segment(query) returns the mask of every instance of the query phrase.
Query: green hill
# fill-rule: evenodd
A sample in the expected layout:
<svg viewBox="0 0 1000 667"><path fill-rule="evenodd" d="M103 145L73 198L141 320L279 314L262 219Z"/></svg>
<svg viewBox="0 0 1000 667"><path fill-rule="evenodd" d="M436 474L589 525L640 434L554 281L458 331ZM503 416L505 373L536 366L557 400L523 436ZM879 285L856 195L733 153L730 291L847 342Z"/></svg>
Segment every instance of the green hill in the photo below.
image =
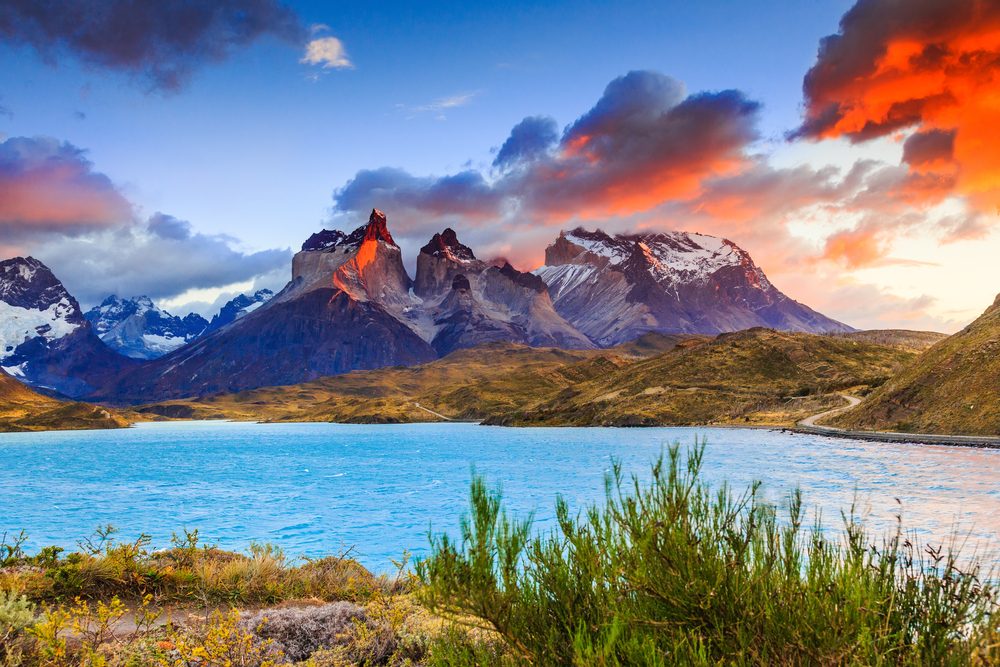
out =
<svg viewBox="0 0 1000 667"><path fill-rule="evenodd" d="M960 332L937 343L903 369L859 406L830 420L830 425L852 429L975 435L1000 435L1000 296L980 317Z"/></svg>

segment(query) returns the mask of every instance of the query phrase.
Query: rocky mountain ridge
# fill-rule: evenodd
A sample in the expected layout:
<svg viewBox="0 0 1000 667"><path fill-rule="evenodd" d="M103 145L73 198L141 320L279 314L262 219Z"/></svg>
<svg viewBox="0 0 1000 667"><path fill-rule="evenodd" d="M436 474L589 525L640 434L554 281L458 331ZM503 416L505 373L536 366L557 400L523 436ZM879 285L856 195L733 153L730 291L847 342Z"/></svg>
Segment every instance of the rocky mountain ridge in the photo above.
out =
<svg viewBox="0 0 1000 667"><path fill-rule="evenodd" d="M49 269L40 261L31 257L16 257L0 262L0 367L13 377L43 391L75 398L86 396L133 362L115 353L101 342L82 313L78 303Z"/></svg>
<svg viewBox="0 0 1000 667"><path fill-rule="evenodd" d="M86 312L84 316L102 341L112 349L126 356L137 359L153 359L177 349L202 334L210 324L206 319L195 313L191 313L182 318L159 309L147 295L120 299L117 295L110 295L99 305Z"/></svg>
<svg viewBox="0 0 1000 667"><path fill-rule="evenodd" d="M747 253L728 240L681 232L616 235L580 229L562 233L546 251L546 264L533 273L520 271L506 261L484 262L450 228L434 235L418 254L415 277L410 279L384 213L374 208L367 222L352 231L323 230L310 236L293 258L290 282L274 297L261 292L232 302L197 335L162 357L113 375L90 395L107 401L135 402L245 390L259 386L293 384L330 374L428 361L460 349L496 342L586 350L633 340L647 333L715 333L763 325L793 331L851 331L847 327L787 298L771 284ZM94 317L99 333L113 332L121 323L110 318ZM129 317L160 312L139 299Z"/></svg>
<svg viewBox="0 0 1000 667"><path fill-rule="evenodd" d="M546 250L545 264L534 272L545 281L557 312L601 347L629 341L647 332L713 334L762 326L779 330L817 333L848 332L854 330L791 299L774 287L747 252L728 240L695 233L677 232L610 235L599 230L593 232L578 228L561 234Z"/></svg>

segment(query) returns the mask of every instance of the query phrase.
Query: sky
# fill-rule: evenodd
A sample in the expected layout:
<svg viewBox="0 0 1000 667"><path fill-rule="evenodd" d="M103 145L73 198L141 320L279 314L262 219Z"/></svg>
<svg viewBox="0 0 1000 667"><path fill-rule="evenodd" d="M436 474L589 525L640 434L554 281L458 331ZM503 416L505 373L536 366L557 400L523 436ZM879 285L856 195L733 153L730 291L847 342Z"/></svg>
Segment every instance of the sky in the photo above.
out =
<svg viewBox="0 0 1000 667"><path fill-rule="evenodd" d="M383 209L412 269L418 247L447 225L482 257L505 256L521 269L536 268L559 231L581 225L616 232L680 229L724 236L748 250L780 290L822 312L860 328L960 329L989 305L999 289L1000 156L995 156L1000 123L1000 6L983 0L878 0L806 2L726 2L368 3L166 0L148 4L117 0L5 0L0 6L0 258L30 253L48 264L86 308L111 295L147 294L177 314L209 311L240 290L281 287L289 277L291 252L320 227L351 229L365 222L371 207Z"/></svg>

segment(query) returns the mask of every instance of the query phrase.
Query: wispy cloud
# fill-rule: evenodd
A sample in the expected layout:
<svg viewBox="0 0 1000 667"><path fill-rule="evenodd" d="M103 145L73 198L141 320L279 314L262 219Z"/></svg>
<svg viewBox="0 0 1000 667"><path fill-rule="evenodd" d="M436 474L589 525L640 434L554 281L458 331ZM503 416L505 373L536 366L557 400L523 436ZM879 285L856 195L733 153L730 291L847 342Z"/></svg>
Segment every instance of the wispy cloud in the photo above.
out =
<svg viewBox="0 0 1000 667"><path fill-rule="evenodd" d="M418 105L396 104L397 108L409 114L408 118L419 114L435 114L437 119L442 120L446 119L445 111L466 106L470 104L475 98L481 94L481 91L475 91L463 92L439 98L427 103Z"/></svg>

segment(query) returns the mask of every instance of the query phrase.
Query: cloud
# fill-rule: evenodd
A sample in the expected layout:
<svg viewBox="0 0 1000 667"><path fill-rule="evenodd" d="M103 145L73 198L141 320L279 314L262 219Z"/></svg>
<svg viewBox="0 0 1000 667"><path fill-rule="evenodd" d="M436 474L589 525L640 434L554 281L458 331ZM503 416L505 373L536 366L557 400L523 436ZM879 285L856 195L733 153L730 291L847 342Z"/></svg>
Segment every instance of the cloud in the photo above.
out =
<svg viewBox="0 0 1000 667"><path fill-rule="evenodd" d="M354 67L341 40L332 36L326 36L313 39L306 44L305 53L299 63L318 66L324 69L350 69Z"/></svg>
<svg viewBox="0 0 1000 667"><path fill-rule="evenodd" d="M145 220L138 219L136 208L123 196L109 177L95 170L82 149L56 139L14 137L0 143L0 257L31 254L46 262L84 304L99 301L112 292L130 295L144 293L154 298L171 297L191 289L226 286L289 267L290 250L241 251L235 238L195 233L190 223L159 212Z"/></svg>
<svg viewBox="0 0 1000 667"><path fill-rule="evenodd" d="M495 162L504 172L491 182L474 170L440 178L414 176L397 169L364 170L335 194L335 213L362 212L381 201L386 209L397 203L415 214L440 215L451 212L483 216L509 212L553 224L575 216L590 218L648 210L668 199L696 196L706 179L729 173L748 163L747 145L758 137L755 126L759 105L735 90L685 96L681 83L657 72L632 72L611 82L593 108L568 127L558 140L552 140L552 121L531 116L520 122L502 146Z"/></svg>
<svg viewBox="0 0 1000 667"><path fill-rule="evenodd" d="M525 164L545 155L559 141L559 130L555 119L545 116L531 116L525 118L512 129L510 135L500 148L493 162L494 167L502 168L515 164Z"/></svg>
<svg viewBox="0 0 1000 667"><path fill-rule="evenodd" d="M903 146L903 161L911 166L924 168L948 165L952 162L954 155L954 149L955 131L933 129L920 132L915 132L906 139Z"/></svg>
<svg viewBox="0 0 1000 667"><path fill-rule="evenodd" d="M74 296L84 304L96 304L109 294L146 295L154 299L170 298L193 289L218 287L251 280L258 276L289 267L291 254L289 249L273 249L247 253L235 247L235 240L225 236L196 233L188 222L157 212L146 221L123 228L103 231L77 237L54 236L40 237L27 244L26 250L52 268Z"/></svg>
<svg viewBox="0 0 1000 667"><path fill-rule="evenodd" d="M86 0L8 0L0 5L0 38L11 43L31 45L45 60L55 63L62 55L69 54L90 65L128 73L142 81L152 90L175 91L182 87L194 71L206 63L224 60L234 50L245 47L263 36L273 36L289 42L300 42L305 32L293 11L276 0L157 0L149 3L130 0L106 0L97 4Z"/></svg>
<svg viewBox="0 0 1000 667"><path fill-rule="evenodd" d="M468 170L442 177L416 177L399 168L383 167L376 169L358 171L355 177L334 193L334 208L337 213L362 215L377 207L393 212L393 229L400 231L401 235L440 231L439 225L446 220L462 220L464 226L473 225L477 222L501 217L504 197L478 171Z"/></svg>
<svg viewBox="0 0 1000 667"><path fill-rule="evenodd" d="M408 114L410 119L417 114L434 114L437 120L446 120L445 112L449 110L469 105L482 91L472 91L470 92L464 92L438 98L428 103L417 105L396 104L396 108Z"/></svg>
<svg viewBox="0 0 1000 667"><path fill-rule="evenodd" d="M598 103L566 130L552 159L537 161L530 170L519 172L510 185L526 206L556 218L591 217L628 213L649 209L665 201L696 196L705 180L736 171L748 163L747 148L758 136L756 125L760 105L734 90L684 96L682 84L669 77L655 72L632 72L609 83Z"/></svg>
<svg viewBox="0 0 1000 667"><path fill-rule="evenodd" d="M850 322L854 326L865 329L901 328L948 333L953 332L967 322L963 317L938 316L932 313L941 306L936 298L925 293L914 296L900 296L873 285L858 283L837 286L823 285L808 295L810 306L827 313L836 313L841 320Z"/></svg>
<svg viewBox="0 0 1000 667"><path fill-rule="evenodd" d="M69 143L46 137L12 137L0 143L0 230L12 236L38 231L57 231L74 234L128 223L132 217L132 207L107 176L94 170L84 151Z"/></svg>
<svg viewBox="0 0 1000 667"><path fill-rule="evenodd" d="M822 39L816 63L804 78L805 120L795 135L820 139L845 136L858 143L913 127L924 136L917 143L933 141L940 155L947 136L951 136L951 154L958 167L954 182L955 189L985 211L1000 206L1000 155L995 150L996 128L1000 126L1000 106L996 102L996 91L1000 86L1000 3L975 0L859 0L841 19L839 33Z"/></svg>

